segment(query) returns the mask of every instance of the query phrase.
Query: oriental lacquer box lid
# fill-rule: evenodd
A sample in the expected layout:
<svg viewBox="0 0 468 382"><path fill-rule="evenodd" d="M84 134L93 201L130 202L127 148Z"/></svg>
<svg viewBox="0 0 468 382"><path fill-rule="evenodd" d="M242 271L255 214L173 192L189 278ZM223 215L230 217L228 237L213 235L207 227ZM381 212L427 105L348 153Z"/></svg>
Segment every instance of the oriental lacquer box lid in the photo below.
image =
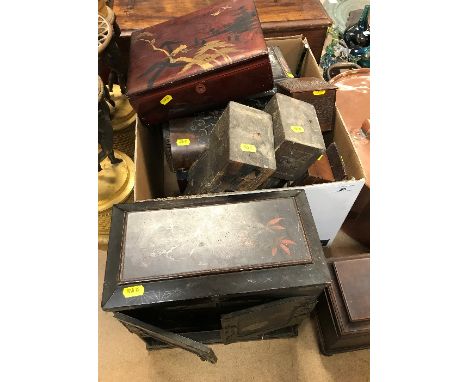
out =
<svg viewBox="0 0 468 382"><path fill-rule="evenodd" d="M129 307L218 296L226 296L274 289L307 287L330 283L330 278L312 216L303 190L282 190L270 192L240 193L226 193L216 195L161 199L114 206L112 220L102 304L105 310L118 310Z"/></svg>
<svg viewBox="0 0 468 382"><path fill-rule="evenodd" d="M130 96L189 79L195 76L263 56L268 58L268 52L261 28L254 2L250 0L233 0L218 2L192 13L134 32L131 37L130 60L128 75L128 95Z"/></svg>

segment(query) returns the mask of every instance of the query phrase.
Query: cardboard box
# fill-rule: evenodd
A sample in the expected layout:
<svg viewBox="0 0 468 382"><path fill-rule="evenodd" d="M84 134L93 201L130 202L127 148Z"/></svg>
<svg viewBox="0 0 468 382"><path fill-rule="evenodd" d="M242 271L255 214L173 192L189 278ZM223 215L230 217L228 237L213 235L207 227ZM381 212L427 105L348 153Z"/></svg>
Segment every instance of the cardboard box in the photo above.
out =
<svg viewBox="0 0 468 382"><path fill-rule="evenodd" d="M344 161L349 180L299 187L305 190L322 245L329 246L333 241L365 182L363 169L355 152L350 138L344 126L340 113L336 111L334 134L334 139ZM139 201L156 198L175 197L179 195L176 175L170 171L164 156L162 130L145 128L138 120L136 130L135 159L136 173L134 195L135 201ZM310 49L306 48L307 41L300 36L266 39L268 46L279 46L288 64L293 71L297 68L302 53L305 48L306 52L300 75L321 78L321 73Z"/></svg>

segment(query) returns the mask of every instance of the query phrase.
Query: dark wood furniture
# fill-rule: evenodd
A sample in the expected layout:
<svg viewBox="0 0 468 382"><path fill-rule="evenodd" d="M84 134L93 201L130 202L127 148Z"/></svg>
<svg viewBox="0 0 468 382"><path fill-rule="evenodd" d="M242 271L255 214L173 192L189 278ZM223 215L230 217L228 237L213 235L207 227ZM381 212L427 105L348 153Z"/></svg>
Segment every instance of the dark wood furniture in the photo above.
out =
<svg viewBox="0 0 468 382"><path fill-rule="evenodd" d="M323 354L330 355L337 353L369 348L370 344L370 261L369 254L362 254L339 259L328 258L328 263L332 278L332 284L326 288L325 293L320 296L316 311L320 349Z"/></svg>
<svg viewBox="0 0 468 382"><path fill-rule="evenodd" d="M264 35L266 37L291 36L301 34L305 36L316 59L319 60L326 36L327 28L333 23L319 0L257 0L255 1ZM173 18L187 14L216 2L215 0L167 0L163 1L151 0L112 0L113 9L122 32L121 38L128 49L130 35L133 31L164 22Z"/></svg>
<svg viewBox="0 0 468 382"><path fill-rule="evenodd" d="M330 283L330 276L305 192L301 190L283 190L266 192L239 193L183 198L160 199L114 206L101 304L104 310L114 312L117 319L146 343L149 350L164 347L179 347L196 354L205 361L216 362L216 355L204 343L223 343L295 336L300 322L309 316L319 296Z"/></svg>

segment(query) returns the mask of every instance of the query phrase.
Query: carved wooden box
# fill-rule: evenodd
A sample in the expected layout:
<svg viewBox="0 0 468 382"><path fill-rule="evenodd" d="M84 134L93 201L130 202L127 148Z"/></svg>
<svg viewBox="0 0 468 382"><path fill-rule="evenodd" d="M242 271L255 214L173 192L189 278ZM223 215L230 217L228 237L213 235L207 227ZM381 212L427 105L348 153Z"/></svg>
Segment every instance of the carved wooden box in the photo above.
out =
<svg viewBox="0 0 468 382"><path fill-rule="evenodd" d="M185 191L186 194L195 194L212 193L226 191L242 191L255 190L273 174L276 168L272 122L271 116L265 112L234 102L230 102L215 126L209 142L209 148L193 165L189 170L187 187Z"/></svg>
<svg viewBox="0 0 468 382"><path fill-rule="evenodd" d="M272 116L275 147L276 170L273 176L280 179L289 180L295 180L301 177L310 165L325 151L325 147L319 123L314 107L308 103L280 94L275 94L263 110Z"/></svg>
<svg viewBox="0 0 468 382"><path fill-rule="evenodd" d="M314 105L320 125L322 131L329 131L333 130L335 121L335 114L336 86L330 84L322 79L311 77L303 77L299 78L292 78L284 80L277 84L278 92Z"/></svg>
<svg viewBox="0 0 468 382"><path fill-rule="evenodd" d="M163 199L114 206L102 298L102 308L113 313L129 330L142 338L150 349L178 346L212 362L216 362L216 355L204 343L228 343L266 338L277 338L297 335L297 325L310 315L319 296L330 282L330 275L324 259L321 245L304 190L285 190L278 191L224 194Z"/></svg>

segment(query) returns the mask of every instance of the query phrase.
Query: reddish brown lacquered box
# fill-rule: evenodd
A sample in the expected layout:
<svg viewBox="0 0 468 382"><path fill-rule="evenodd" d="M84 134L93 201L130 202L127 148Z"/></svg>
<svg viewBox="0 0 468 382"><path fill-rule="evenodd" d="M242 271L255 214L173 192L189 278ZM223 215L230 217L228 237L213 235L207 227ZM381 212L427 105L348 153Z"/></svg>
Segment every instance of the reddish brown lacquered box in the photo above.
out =
<svg viewBox="0 0 468 382"><path fill-rule="evenodd" d="M217 106L224 106L227 102L272 89L273 85L273 77L266 44L262 32L253 0L231 0L216 3L192 13L133 33L131 39L127 92L130 102L142 121L150 126L170 119L187 116L195 112L210 109Z"/></svg>

